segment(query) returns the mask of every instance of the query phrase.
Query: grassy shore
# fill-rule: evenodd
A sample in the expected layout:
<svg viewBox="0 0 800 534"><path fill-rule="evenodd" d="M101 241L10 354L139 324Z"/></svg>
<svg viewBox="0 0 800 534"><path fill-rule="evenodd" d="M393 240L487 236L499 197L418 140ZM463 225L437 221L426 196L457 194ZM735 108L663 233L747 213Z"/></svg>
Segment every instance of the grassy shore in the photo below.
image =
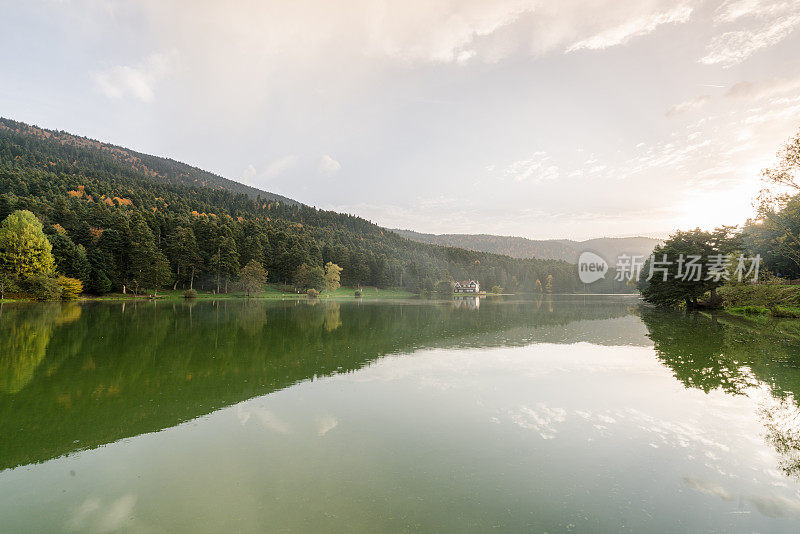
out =
<svg viewBox="0 0 800 534"><path fill-rule="evenodd" d="M360 298L367 299L406 299L418 296L401 288L391 288L381 289L373 287L361 287L362 294ZM292 289L277 285L269 285L261 292L255 294L250 298L261 299L305 299L310 298L304 293L296 293ZM125 294L119 293L111 293L99 296L82 295L78 301L124 301L150 299L150 294L141 294L137 296L130 293ZM197 290L196 300L217 300L246 298L245 293L238 291L232 291L228 293L215 293L211 291L205 291ZM354 299L356 288L346 287L340 287L335 292L322 291L318 298L322 300L329 299ZM158 292L158 300L185 300L184 289L179 290L166 290ZM5 299L0 302L5 303L30 301L28 299Z"/></svg>
<svg viewBox="0 0 800 534"><path fill-rule="evenodd" d="M363 287L361 299L401 299L414 297L414 294L399 288L393 288L381 289L373 287ZM252 295L252 298L261 299L310 298L304 293L296 293L291 288L287 288L277 285L269 285L261 292ZM232 291L228 293L219 293L197 290L196 300L242 299L247 296L241 291ZM324 291L319 294L319 299L353 299L357 288L341 287L333 292ZM150 298L148 294L135 297L129 294L112 293L96 297L87 296L80 300L105 301L112 301L127 300L135 298ZM158 300L184 300L184 290L166 290L158 292Z"/></svg>
<svg viewBox="0 0 800 534"><path fill-rule="evenodd" d="M722 300L725 310L738 315L783 317L788 318L800 318L800 285L794 285L774 283L766 283L762 284L750 285L748 284L724 286L717 291Z"/></svg>

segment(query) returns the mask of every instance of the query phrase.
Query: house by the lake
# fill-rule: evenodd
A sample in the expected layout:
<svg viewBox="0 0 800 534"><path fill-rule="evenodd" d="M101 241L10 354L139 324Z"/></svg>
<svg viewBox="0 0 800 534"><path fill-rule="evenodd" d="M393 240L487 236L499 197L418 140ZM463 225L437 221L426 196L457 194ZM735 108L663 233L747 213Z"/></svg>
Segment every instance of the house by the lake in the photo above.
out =
<svg viewBox="0 0 800 534"><path fill-rule="evenodd" d="M454 289L454 293L480 293L480 286L478 282L473 280L456 282L455 281Z"/></svg>

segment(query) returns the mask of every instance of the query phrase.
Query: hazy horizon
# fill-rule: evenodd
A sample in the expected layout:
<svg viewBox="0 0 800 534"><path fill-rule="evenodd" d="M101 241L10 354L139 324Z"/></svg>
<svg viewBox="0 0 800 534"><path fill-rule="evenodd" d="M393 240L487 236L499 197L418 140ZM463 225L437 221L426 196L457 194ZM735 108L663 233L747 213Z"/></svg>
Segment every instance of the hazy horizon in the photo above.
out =
<svg viewBox="0 0 800 534"><path fill-rule="evenodd" d="M356 214L387 228L405 228L424 233L463 233L578 240L608 236L665 236L679 229L743 223L752 213L751 201L760 187L759 170L774 163L776 152L797 129L800 112L799 3L768 0L604 2L581 5L529 1L469 2L240 2L234 6L208 2L37 0L4 6L7 27L0 40L9 53L1 57L0 115L174 159L313 206Z"/></svg>

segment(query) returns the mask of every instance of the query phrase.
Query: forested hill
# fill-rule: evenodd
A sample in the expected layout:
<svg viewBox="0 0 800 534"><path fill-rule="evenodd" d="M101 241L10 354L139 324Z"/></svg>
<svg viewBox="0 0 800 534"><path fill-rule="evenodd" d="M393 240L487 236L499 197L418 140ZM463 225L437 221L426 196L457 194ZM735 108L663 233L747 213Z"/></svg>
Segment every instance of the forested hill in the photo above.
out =
<svg viewBox="0 0 800 534"><path fill-rule="evenodd" d="M404 237L419 242L464 248L470 250L489 252L519 258L555 259L575 263L582 251L591 251L599 254L609 262L613 262L621 254L649 256L660 240L647 237L609 238L598 238L584 241L562 240L533 240L521 237L478 234L429 234L397 229L393 231Z"/></svg>
<svg viewBox="0 0 800 534"><path fill-rule="evenodd" d="M31 210L42 223L52 246L59 272L83 281L85 290L97 294L134 287L190 286L201 289L227 290L229 282L235 282L240 268L255 259L269 271L270 282L295 283L302 264L315 270L331 261L343 268L341 284L352 286L402 287L415 292L432 289L439 280L474 278L487 287L498 285L510 291L537 290L552 276L552 291L573 292L577 284L575 266L562 261L517 259L495 254L416 243L356 216L320 210L252 189L180 163L135 152L64 133L50 131L3 119L0 128L0 221L16 210Z"/></svg>
<svg viewBox="0 0 800 534"><path fill-rule="evenodd" d="M26 138L32 142L48 140L53 150L40 150L48 145L37 144L35 150L26 150L25 155L14 154L25 159L27 165L46 168L54 172L63 172L70 173L99 168L103 168L118 174L128 174L144 176L174 184L197 186L246 194L254 199L259 198L270 201L279 201L290 206L299 202L286 197L257 189L171 159L153 156L61 131L48 130L0 117L0 131L4 134L21 134L16 138L23 148L27 145Z"/></svg>

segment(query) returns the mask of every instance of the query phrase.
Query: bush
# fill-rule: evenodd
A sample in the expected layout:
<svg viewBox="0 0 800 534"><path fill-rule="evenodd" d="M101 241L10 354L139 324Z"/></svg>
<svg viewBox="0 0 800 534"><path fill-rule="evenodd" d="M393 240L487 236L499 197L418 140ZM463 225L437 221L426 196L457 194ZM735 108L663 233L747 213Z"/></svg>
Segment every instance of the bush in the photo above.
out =
<svg viewBox="0 0 800 534"><path fill-rule="evenodd" d="M183 292L183 294L185 299L193 299L197 298L197 291L193 289L189 289Z"/></svg>
<svg viewBox="0 0 800 534"><path fill-rule="evenodd" d="M800 318L800 309L796 308L791 308L778 306L774 306L769 308L769 315L773 317L780 318L793 318L795 319Z"/></svg>
<svg viewBox="0 0 800 534"><path fill-rule="evenodd" d="M360 289L356 289L354 293L354 295L357 299L358 298L362 297L362 290Z"/></svg>
<svg viewBox="0 0 800 534"><path fill-rule="evenodd" d="M60 300L62 289L58 278L51 276L41 274L37 274L30 277L24 284L23 291L34 299L43 301L54 300Z"/></svg>
<svg viewBox="0 0 800 534"><path fill-rule="evenodd" d="M502 294L503 292L503 288L499 286L496 285L491 287L491 293L498 294Z"/></svg>
<svg viewBox="0 0 800 534"><path fill-rule="evenodd" d="M309 298L318 298L319 294L319 291L313 288L309 288L306 292Z"/></svg>
<svg viewBox="0 0 800 534"><path fill-rule="evenodd" d="M76 300L83 290L83 283L77 279L64 276L58 276L58 283L61 289L61 300Z"/></svg>

